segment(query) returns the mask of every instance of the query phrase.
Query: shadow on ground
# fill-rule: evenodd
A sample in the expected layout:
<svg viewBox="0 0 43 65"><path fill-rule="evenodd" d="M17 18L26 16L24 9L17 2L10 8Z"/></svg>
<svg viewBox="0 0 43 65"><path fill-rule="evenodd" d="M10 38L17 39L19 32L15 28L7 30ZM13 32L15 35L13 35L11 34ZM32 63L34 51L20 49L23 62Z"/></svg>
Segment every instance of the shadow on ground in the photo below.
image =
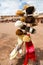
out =
<svg viewBox="0 0 43 65"><path fill-rule="evenodd" d="M43 63L41 64L40 64L40 60L43 61L43 50L40 49L40 48L36 48L38 49L35 49L37 57L37 62L33 63L33 65L39 65L43 65ZM15 65L22 65L24 61L25 57L25 53L20 59L19 57L17 64Z"/></svg>

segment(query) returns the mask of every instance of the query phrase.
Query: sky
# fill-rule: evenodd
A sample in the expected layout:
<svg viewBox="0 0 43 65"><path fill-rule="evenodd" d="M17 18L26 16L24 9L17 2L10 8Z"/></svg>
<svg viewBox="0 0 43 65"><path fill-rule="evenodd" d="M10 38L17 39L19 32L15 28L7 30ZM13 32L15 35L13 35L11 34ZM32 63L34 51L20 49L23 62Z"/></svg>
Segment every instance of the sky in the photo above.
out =
<svg viewBox="0 0 43 65"><path fill-rule="evenodd" d="M22 9L24 4L27 4L35 6L37 14L38 13L43 13L43 0L0 0L0 15L15 15L15 13L18 9Z"/></svg>

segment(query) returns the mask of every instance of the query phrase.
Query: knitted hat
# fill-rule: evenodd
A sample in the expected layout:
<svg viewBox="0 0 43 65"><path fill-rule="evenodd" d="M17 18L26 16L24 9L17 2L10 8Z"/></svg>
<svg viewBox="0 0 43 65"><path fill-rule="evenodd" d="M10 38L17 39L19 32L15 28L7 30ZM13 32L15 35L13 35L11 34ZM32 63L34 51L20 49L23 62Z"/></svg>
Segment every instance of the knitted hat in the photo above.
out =
<svg viewBox="0 0 43 65"><path fill-rule="evenodd" d="M20 21L24 22L25 21L25 17L21 17L20 20Z"/></svg>
<svg viewBox="0 0 43 65"><path fill-rule="evenodd" d="M35 18L32 16L27 16L25 20L25 23L31 23L29 24L35 23Z"/></svg>
<svg viewBox="0 0 43 65"><path fill-rule="evenodd" d="M27 25L24 25L20 28L24 30L25 30L26 26Z"/></svg>
<svg viewBox="0 0 43 65"><path fill-rule="evenodd" d="M17 29L16 31L16 35L26 35L27 33L22 31L21 29Z"/></svg>
<svg viewBox="0 0 43 65"><path fill-rule="evenodd" d="M24 16L25 13L21 10L18 10L16 13L16 15L20 16Z"/></svg>
<svg viewBox="0 0 43 65"><path fill-rule="evenodd" d="M26 11L27 14L33 14L33 13L35 10L34 6L31 6L27 8Z"/></svg>
<svg viewBox="0 0 43 65"><path fill-rule="evenodd" d="M24 32L20 29L17 29L16 31L16 35L22 35L23 33Z"/></svg>
<svg viewBox="0 0 43 65"><path fill-rule="evenodd" d="M15 26L19 27L23 26L23 22L19 20L15 22Z"/></svg>

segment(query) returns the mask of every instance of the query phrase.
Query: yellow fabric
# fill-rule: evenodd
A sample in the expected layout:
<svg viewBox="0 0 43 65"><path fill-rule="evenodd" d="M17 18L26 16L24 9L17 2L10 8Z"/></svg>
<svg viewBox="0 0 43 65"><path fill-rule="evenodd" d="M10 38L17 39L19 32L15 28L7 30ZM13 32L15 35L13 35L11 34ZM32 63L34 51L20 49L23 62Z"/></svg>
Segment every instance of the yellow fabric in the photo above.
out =
<svg viewBox="0 0 43 65"><path fill-rule="evenodd" d="M28 42L32 39L28 36L26 34L23 38L24 43L25 42Z"/></svg>

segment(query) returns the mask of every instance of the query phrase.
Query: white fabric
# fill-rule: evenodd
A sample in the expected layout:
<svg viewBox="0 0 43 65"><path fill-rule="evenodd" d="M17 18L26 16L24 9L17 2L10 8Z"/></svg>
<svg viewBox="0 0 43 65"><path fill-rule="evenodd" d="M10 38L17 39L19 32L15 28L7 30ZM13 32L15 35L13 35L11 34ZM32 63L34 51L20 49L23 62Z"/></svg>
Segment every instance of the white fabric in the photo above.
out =
<svg viewBox="0 0 43 65"><path fill-rule="evenodd" d="M12 58L13 54L14 56L17 51L17 49L15 47L12 52L11 51L10 55Z"/></svg>
<svg viewBox="0 0 43 65"><path fill-rule="evenodd" d="M28 31L32 32L33 28L29 28L31 29Z"/></svg>
<svg viewBox="0 0 43 65"><path fill-rule="evenodd" d="M18 39L18 43L20 46L23 42L23 39L22 41L19 37Z"/></svg>
<svg viewBox="0 0 43 65"><path fill-rule="evenodd" d="M10 54L10 60L11 60L16 57L17 53L18 55L18 50L21 46L23 42L18 36L18 44L17 45ZM22 53L22 50L19 50L19 53Z"/></svg>
<svg viewBox="0 0 43 65"><path fill-rule="evenodd" d="M18 40L18 44L17 45L10 54L10 56L16 55L15 54L20 46L20 44L21 46L23 42L19 37ZM21 51L20 50L20 52L21 52Z"/></svg>
<svg viewBox="0 0 43 65"><path fill-rule="evenodd" d="M18 54L18 50L14 55L10 56L10 60L14 59L17 55Z"/></svg>
<svg viewBox="0 0 43 65"><path fill-rule="evenodd" d="M22 49L20 49L19 51L20 55L22 53Z"/></svg>

